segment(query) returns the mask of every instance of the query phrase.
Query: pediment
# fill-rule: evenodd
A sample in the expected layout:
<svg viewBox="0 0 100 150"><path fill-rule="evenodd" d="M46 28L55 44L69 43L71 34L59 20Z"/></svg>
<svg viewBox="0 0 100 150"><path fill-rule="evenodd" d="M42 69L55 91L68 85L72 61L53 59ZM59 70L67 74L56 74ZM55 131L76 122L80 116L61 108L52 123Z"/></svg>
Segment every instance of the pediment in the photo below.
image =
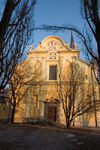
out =
<svg viewBox="0 0 100 150"><path fill-rule="evenodd" d="M43 102L46 103L57 103L55 104L59 103L59 100L58 99L54 99L52 96L50 99L47 99Z"/></svg>
<svg viewBox="0 0 100 150"><path fill-rule="evenodd" d="M66 41L65 43L64 40L62 38L56 35L50 35L52 36L47 36L47 37L43 39L43 41L38 43L38 47L37 48L33 50L32 47L33 46L31 46L29 51L27 52L28 54L31 53L47 53L50 52L48 53L53 52L71 52L75 51L73 52L77 51L79 54L80 50L76 50L69 47L69 43Z"/></svg>

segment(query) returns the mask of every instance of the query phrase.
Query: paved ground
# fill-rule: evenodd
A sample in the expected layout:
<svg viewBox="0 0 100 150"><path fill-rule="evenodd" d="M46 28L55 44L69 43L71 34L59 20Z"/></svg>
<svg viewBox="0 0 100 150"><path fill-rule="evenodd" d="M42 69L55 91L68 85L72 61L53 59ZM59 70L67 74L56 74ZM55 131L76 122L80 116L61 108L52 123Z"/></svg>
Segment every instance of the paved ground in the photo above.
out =
<svg viewBox="0 0 100 150"><path fill-rule="evenodd" d="M79 128L73 127L70 129L63 129L55 127L45 127L29 125L13 124L0 124L0 150L99 150L100 148L100 128Z"/></svg>

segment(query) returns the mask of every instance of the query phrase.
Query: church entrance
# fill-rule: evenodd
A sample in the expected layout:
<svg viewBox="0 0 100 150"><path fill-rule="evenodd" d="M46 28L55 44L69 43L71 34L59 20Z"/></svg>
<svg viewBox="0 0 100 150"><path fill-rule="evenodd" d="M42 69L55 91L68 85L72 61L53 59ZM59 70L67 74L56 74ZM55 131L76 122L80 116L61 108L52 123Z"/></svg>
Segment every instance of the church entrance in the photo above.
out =
<svg viewBox="0 0 100 150"><path fill-rule="evenodd" d="M56 107L48 107L47 110L47 121L56 121Z"/></svg>
<svg viewBox="0 0 100 150"><path fill-rule="evenodd" d="M45 105L44 116L45 116L45 120L48 121L55 121L53 122L58 121L59 121L59 101L56 99L50 98L52 99L47 99L44 101Z"/></svg>

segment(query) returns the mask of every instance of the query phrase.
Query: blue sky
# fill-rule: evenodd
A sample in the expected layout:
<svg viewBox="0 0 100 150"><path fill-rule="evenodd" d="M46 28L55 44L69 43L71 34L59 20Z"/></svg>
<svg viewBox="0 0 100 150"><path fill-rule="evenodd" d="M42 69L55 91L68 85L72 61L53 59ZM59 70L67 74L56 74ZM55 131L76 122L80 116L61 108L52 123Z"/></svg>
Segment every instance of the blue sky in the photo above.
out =
<svg viewBox="0 0 100 150"><path fill-rule="evenodd" d="M35 5L34 15L35 27L42 25L40 24L56 25L69 24L74 25L81 29L82 29L83 25L83 20L80 14L80 1L78 0L38 0L36 6ZM34 50L37 46L40 40L42 43L42 41L46 36L53 35L54 33L53 31L48 32L44 31L35 31L33 37L33 44ZM63 41L68 41L70 45L71 31L64 31L66 32L61 32L55 33L57 35L63 38L65 40ZM77 43L78 49L81 49L81 45L79 44L79 40L74 33L74 39Z"/></svg>
<svg viewBox="0 0 100 150"><path fill-rule="evenodd" d="M34 19L35 27L37 27L41 25L41 24L56 25L69 24L74 25L81 29L82 29L84 22L83 24L83 20L80 14L80 0L37 0L37 4L35 5L34 14ZM33 40L33 46L34 50L36 48L38 43L44 39L46 37L50 35L53 35L54 33L53 31L48 32L44 31L34 31L34 32L31 42L30 40L30 44ZM64 31L66 32L61 32L55 33L57 35L63 38L65 40L63 41L68 41L70 45L71 33L71 31ZM74 39L77 43L78 49L81 49L81 43L80 45L79 40L75 34L74 35ZM2 13L3 8L1 4L2 4L5 2L2 0L0 2L0 13ZM26 51L29 50L30 45L29 44L26 48ZM81 55L82 57L82 54Z"/></svg>

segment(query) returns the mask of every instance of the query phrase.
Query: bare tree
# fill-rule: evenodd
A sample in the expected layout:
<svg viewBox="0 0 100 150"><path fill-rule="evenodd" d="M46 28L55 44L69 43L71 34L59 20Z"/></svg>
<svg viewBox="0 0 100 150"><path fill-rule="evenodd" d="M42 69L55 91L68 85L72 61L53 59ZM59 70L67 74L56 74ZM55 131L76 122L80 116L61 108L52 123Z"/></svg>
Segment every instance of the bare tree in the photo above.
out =
<svg viewBox="0 0 100 150"><path fill-rule="evenodd" d="M14 69L14 73L10 81L9 86L8 96L10 104L10 109L13 111L9 113L11 113L11 122L13 123L14 121L15 109L17 105L19 105L20 102L27 93L28 90L30 86L29 82L30 82L31 71L30 71L31 69L29 65L25 66L25 63L19 63L21 64L17 64L16 68Z"/></svg>
<svg viewBox="0 0 100 150"><path fill-rule="evenodd" d="M14 70L13 76L11 78L9 84L8 99L9 97L10 107L11 122L12 124L14 122L14 118L16 109L16 105L17 106L22 102L20 101L24 101L21 103L26 103L26 98L27 96L32 98L34 97L32 97L33 95L31 94L35 94L35 92L33 89L35 83L35 91L37 87L39 83L39 81L40 83L42 79L41 76L41 65L40 65L37 63L33 65L31 61L32 60L27 59L22 62L17 64L15 69ZM30 95L29 96L29 91L30 91L33 90ZM33 104L33 101L32 102Z"/></svg>
<svg viewBox="0 0 100 150"><path fill-rule="evenodd" d="M99 79L100 73L100 41L100 23L100 1L98 0L81 0L80 2L81 14L86 23L86 25L84 29L82 31L75 26L73 25L68 25L64 24L61 26L51 25L53 26L47 25L42 25L41 27L37 28L36 27L36 31L38 29L49 31L49 30L62 31L71 30L75 32L78 36L81 41L83 48L84 51L86 55L86 58L91 62L93 60L94 60L93 63L95 62L98 68L98 75L95 75L95 76L99 84L100 82L100 77Z"/></svg>
<svg viewBox="0 0 100 150"><path fill-rule="evenodd" d="M22 56L26 46L28 43L30 39L34 29L34 22L33 18L34 12L34 5L36 4L36 0L6 0L5 6L3 14L1 18L0 25L0 90L5 88L8 83L14 72L14 68L15 68L17 63L18 63L19 58Z"/></svg>
<svg viewBox="0 0 100 150"><path fill-rule="evenodd" d="M64 112L66 119L66 127L69 128L70 126L70 125L75 118L86 113L92 112L93 114L94 110L97 111L100 105L100 103L96 96L97 94L93 87L93 83L92 85L91 82L86 83L85 80L85 74L83 70L81 69L79 65L75 63L71 63L70 66L70 71L63 75L62 75L60 71L60 82L56 84L58 85L56 89L57 90L58 98L59 99L61 104L64 111ZM94 96L95 98L95 103L94 100Z"/></svg>

